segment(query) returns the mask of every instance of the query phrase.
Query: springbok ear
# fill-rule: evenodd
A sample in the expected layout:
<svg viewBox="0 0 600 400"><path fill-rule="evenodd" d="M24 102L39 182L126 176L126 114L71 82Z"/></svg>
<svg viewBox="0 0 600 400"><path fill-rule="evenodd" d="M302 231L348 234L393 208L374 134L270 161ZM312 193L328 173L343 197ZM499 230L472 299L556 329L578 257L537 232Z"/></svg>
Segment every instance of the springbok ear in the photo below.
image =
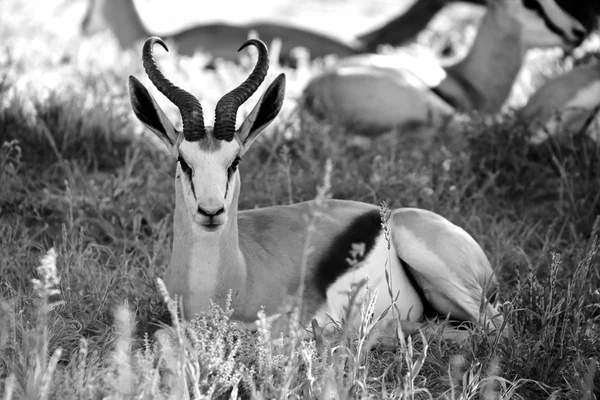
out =
<svg viewBox="0 0 600 400"><path fill-rule="evenodd" d="M179 133L159 106L153 97L141 82L133 76L129 76L129 87L130 101L134 112L138 119L164 142L171 151L177 141Z"/></svg>
<svg viewBox="0 0 600 400"><path fill-rule="evenodd" d="M248 148L252 142L258 135L262 131L273 121L280 111L283 104L285 92L285 75L283 72L275 79L261 97L251 112L242 124L238 132L239 137L243 145L244 150Z"/></svg>

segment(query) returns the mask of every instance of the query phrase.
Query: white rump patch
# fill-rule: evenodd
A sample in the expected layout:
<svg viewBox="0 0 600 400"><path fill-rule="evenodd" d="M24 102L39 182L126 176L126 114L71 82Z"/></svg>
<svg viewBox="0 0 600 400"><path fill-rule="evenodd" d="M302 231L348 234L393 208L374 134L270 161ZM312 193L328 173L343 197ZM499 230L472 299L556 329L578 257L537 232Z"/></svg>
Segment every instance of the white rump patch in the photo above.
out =
<svg viewBox="0 0 600 400"><path fill-rule="evenodd" d="M385 275L386 269L389 274L391 290L396 301L395 308L399 313L400 320L416 321L422 319L423 305L419 296L409 280L399 260L393 244L389 250L383 231L376 240L374 247L363 261L343 275L332 285L327 290L327 303L315 316L320 326L332 327L332 320L338 323L345 319L351 296L352 287L366 278L368 283L362 286L360 292L356 297L356 302L360 303L371 299L366 295L376 296L373 313L375 321L392 303ZM357 326L359 319L359 309L355 305L352 311L352 325ZM389 321L394 315L398 317L398 313L389 311L385 319Z"/></svg>

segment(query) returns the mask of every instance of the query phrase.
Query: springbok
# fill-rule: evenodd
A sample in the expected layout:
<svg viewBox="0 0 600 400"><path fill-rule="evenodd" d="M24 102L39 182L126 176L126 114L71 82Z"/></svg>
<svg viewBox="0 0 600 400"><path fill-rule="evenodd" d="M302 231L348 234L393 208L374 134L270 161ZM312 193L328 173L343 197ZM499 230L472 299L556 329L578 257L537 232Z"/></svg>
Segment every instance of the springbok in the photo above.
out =
<svg viewBox="0 0 600 400"><path fill-rule="evenodd" d="M553 0L496 0L489 3L474 42L465 58L456 64L443 68L434 62L400 55L357 55L342 60L333 67L312 79L304 90L303 103L306 110L318 117L344 123L351 131L368 136L373 136L395 128L410 130L417 126L439 127L456 112L478 111L484 113L495 113L499 111L507 98L523 62L528 49L559 46L567 50L572 49L582 42L588 31L581 22L563 9ZM575 8L585 6L579 4Z"/></svg>
<svg viewBox="0 0 600 400"><path fill-rule="evenodd" d="M384 44L389 44L395 46L399 46L405 44L416 37L443 8L450 3L454 3L459 0L416 0L406 11L389 21L379 28L373 30L358 36L358 40L362 43L366 51L375 53L379 45ZM485 5L487 0L463 0L466 2L481 5Z"/></svg>
<svg viewBox="0 0 600 400"><path fill-rule="evenodd" d="M255 31L261 39L270 44L275 38L281 40L280 54L286 61L290 56L291 49L301 46L309 50L311 57L322 57L329 54L335 54L341 56L348 56L362 52L362 47L357 43L345 43L325 35L299 28L267 22L259 22L242 25L234 25L222 23L205 24L189 28L164 38L169 42L175 45L180 55L192 55L197 51L202 50L217 58L236 61L236 51L239 45L247 39L250 31ZM89 0L88 7L81 24L81 31L86 35L90 35L107 26L112 30L121 48L126 49L133 48L137 42L143 40L151 35L138 14L133 0Z"/></svg>
<svg viewBox="0 0 600 400"><path fill-rule="evenodd" d="M281 53L284 61L288 61L291 49L301 46L309 50L311 57L316 58L331 54L341 57L367 52L375 52L380 44L401 45L413 39L446 4L457 0L418 0L408 10L381 27L363 34L353 42L346 42L313 32L293 27L264 22L239 25L220 23L199 25L175 34L167 39L177 45L180 54L191 55L198 50L203 50L216 57L235 61L237 44L246 39L249 31L256 31L260 37L268 43L275 38L281 38L282 45ZM81 24L81 32L85 35L90 35L106 27L110 28L118 41L121 48L126 49L132 48L138 41L150 36L135 7L134 0L89 0L87 9ZM475 4L484 4L486 0L466 0Z"/></svg>
<svg viewBox="0 0 600 400"><path fill-rule="evenodd" d="M211 301L223 306L229 293L232 293L233 319L252 326L262 308L267 315L277 315L287 296L296 294L302 286L300 321L305 325L314 318L325 327L329 317L338 322L348 301L348 294L353 284L368 276L369 289L377 292L374 315L378 316L393 303L388 293L394 294L396 312L387 313L386 322L395 321L391 315L417 325L429 311L461 321L492 322L497 329L504 321L484 294L493 296L498 284L487 257L476 241L465 231L438 214L419 208L401 208L391 212L387 225L383 229L379 206L360 202L343 200L310 201L294 204L238 211L241 161L255 139L278 115L284 101L285 77L282 73L271 83L249 115L236 131L236 111L257 89L265 78L268 67L267 45L256 39L248 40L239 50L251 45L257 47L259 56L256 66L245 82L221 98L217 104L214 127L204 126L202 106L194 96L170 82L162 73L154 59L153 46L158 44L167 49L161 38L154 37L147 40L143 48L143 65L150 80L156 88L179 108L183 122L183 132L176 130L147 89L133 76L129 77L130 98L133 110L138 119L164 142L177 164L175 174L175 201L172 257L164 279L169 293L181 296L185 316L192 317L207 310ZM352 245L363 243L363 250L357 265L351 266L347 261ZM318 212L323 214L309 231L307 218L311 219Z"/></svg>
<svg viewBox="0 0 600 400"><path fill-rule="evenodd" d="M530 98L526 105L517 112L518 116L524 121L528 121L533 134L532 143L539 143L551 136L562 133L576 133L584 130L595 142L600 142L600 60L591 64L579 67L548 81L537 90Z"/></svg>

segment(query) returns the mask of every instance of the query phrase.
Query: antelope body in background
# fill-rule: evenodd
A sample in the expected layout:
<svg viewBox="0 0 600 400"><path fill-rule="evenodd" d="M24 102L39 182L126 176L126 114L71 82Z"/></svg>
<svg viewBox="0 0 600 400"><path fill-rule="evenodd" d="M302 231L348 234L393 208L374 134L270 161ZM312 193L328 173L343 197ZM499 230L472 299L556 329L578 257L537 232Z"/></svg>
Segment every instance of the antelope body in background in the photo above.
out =
<svg viewBox="0 0 600 400"><path fill-rule="evenodd" d="M519 110L517 114L523 121L527 121L533 134L532 143L539 143L551 136L562 133L588 133L596 142L600 142L600 60L587 65L577 67L566 73L548 81L538 89L523 108Z"/></svg>
<svg viewBox="0 0 600 400"><path fill-rule="evenodd" d="M204 24L183 30L166 38L176 45L180 54L192 55L200 49L216 57L235 61L237 45L247 39L249 31L255 31L262 40L270 44L275 38L281 39L282 45L281 53L285 61L290 58L290 51L296 47L304 47L309 51L312 58L317 58L332 54L343 57L359 53L376 52L378 45L387 44L395 46L403 44L415 37L447 3L453 3L457 0L418 0L407 11L379 28L361 35L357 41L347 42L304 29L266 22L237 25L222 23ZM81 24L81 31L87 36L109 26L118 41L121 48L126 49L132 48L135 43L151 35L137 12L133 0L89 0L88 7ZM484 4L486 0L467 0L475 4Z"/></svg>
<svg viewBox="0 0 600 400"><path fill-rule="evenodd" d="M301 286L301 321L305 326L315 317L323 327L327 325L327 313L338 323L348 302L348 292L354 284L368 276L370 290L378 291L374 313L377 317L392 304L385 276L387 268L392 292L398 299L382 323L391 321L394 314L399 320L421 322L428 310L462 321L484 322L480 318L480 308L486 321L500 327L503 319L484 295L495 293L497 281L485 253L469 234L438 214L418 208L403 208L392 211L384 232L379 207L362 202L339 200L324 200L238 211L238 198L240 194L240 168L253 141L276 117L284 101L285 77L282 73L269 86L239 129L235 130L237 110L257 89L266 76L268 65L267 47L260 40L250 39L241 48L251 45L258 47L258 61L248 79L223 97L217 104L214 127L204 125L202 107L195 97L172 83L162 74L154 59L152 48L155 42L167 48L159 38L149 38L144 45L143 65L152 83L180 109L183 121L183 132L177 131L145 87L134 76L129 78L131 105L138 119L163 141L177 164L175 178L176 203L174 213L172 257L164 280L170 293L182 296L185 315L189 318L208 310L210 300L224 306L228 293L232 293L233 319L248 324L255 322L259 310L264 309L267 315L277 315L288 296L297 295ZM357 266L351 267L347 261L352 244L364 243L364 251ZM309 233L306 217L315 216L316 212L322 213ZM306 253L305 244L312 249Z"/></svg>
<svg viewBox="0 0 600 400"><path fill-rule="evenodd" d="M420 126L440 127L456 112L478 111L484 113L495 113L499 111L507 98L524 61L528 49L560 46L568 51L579 45L588 33L588 29L576 18L562 8L553 0L498 0L490 2L473 44L466 57L455 65L442 67L422 59L391 55L359 55L346 58L310 81L304 91L303 98L304 107L312 114L324 119L344 123L352 132L370 136L377 135L395 128L410 129Z"/></svg>
<svg viewBox="0 0 600 400"><path fill-rule="evenodd" d="M416 37L442 9L450 3L457 3L459 0L416 0L405 12L394 18L379 28L373 30L358 36L358 40L361 42L367 52L375 53L379 45L384 44L389 44L395 46L403 45ZM485 5L487 0L460 0L460 1L481 5Z"/></svg>
<svg viewBox="0 0 600 400"><path fill-rule="evenodd" d="M336 54L340 56L347 56L358 53L363 50L359 43L348 43L308 30L267 22L259 22L242 25L234 25L222 23L205 24L185 29L166 37L166 40L176 46L178 53L184 55L191 55L200 50L207 52L215 58L219 58L235 61L239 43L243 43L248 37L249 31L255 31L262 40L270 44L274 39L281 39L282 47L279 52L286 59L290 57L290 51L295 48L301 46L306 48L310 51L311 57L322 57L329 54ZM88 8L81 25L81 29L84 34L91 34L109 25L122 49L131 48L139 41L151 36L140 17L137 11L133 0L89 0Z"/></svg>

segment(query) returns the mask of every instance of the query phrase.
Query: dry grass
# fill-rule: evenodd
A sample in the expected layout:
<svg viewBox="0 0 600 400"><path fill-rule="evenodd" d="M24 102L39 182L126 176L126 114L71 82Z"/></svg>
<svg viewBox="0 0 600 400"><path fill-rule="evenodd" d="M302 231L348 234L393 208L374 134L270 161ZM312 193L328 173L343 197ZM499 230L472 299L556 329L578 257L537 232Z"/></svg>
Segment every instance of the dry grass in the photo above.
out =
<svg viewBox="0 0 600 400"><path fill-rule="evenodd" d="M427 151L415 155L401 137L389 138L361 151L347 144L344 133L321 126L301 131L293 105L303 84L319 65L287 72L290 85L288 108L265 139L256 144L243 166L241 208L280 204L323 196L432 209L465 228L483 247L500 276L503 311L515 331L505 342L474 328L471 337L463 343L443 341L439 332L409 337L397 347L368 349L369 318L362 317L363 327L357 334L343 333L332 343L318 335L313 341L294 336L278 344L270 337L264 316L258 334L250 334L228 319L232 310L215 307L190 324L178 328L156 285L169 259L171 236L173 163L130 113L125 84L128 73L143 77L138 54L119 54L109 42L54 38L51 46L32 45L17 18L0 29L5 40L0 47L0 392L7 399L165 398L190 393L193 398L306 398L591 399L600 397L600 321L600 271L598 234L600 230L600 146L579 136L534 147L527 144L524 127L509 115L494 123L473 119L465 128L466 148L450 150L442 138ZM216 71L201 71L205 58L184 59L171 54L159 59L169 75L199 95L207 111L212 109L218 97L247 74L248 66L221 65ZM149 336L164 322L173 324L180 338L163 360ZM170 116L177 120L177 112L164 102ZM282 70L273 66L270 78Z"/></svg>

